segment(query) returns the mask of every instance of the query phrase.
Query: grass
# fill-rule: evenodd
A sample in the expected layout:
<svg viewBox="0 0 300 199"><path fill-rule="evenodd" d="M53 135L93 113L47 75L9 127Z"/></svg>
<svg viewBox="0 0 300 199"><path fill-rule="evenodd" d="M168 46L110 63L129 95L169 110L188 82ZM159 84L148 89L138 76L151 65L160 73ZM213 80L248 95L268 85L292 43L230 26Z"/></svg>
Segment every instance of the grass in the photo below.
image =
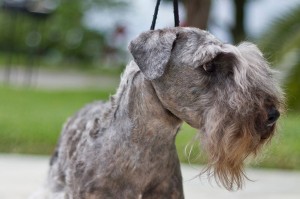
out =
<svg viewBox="0 0 300 199"><path fill-rule="evenodd" d="M86 90L78 91L47 91L27 89L11 88L1 86L0 89L0 152L5 153L46 154L51 154L55 146L63 124L66 120L66 118L74 113L85 104L100 99L108 99L108 97L113 91ZM260 161L251 161L253 166L260 166L268 168L296 169L300 170L300 126L299 128L300 115L296 113L290 113L281 120L281 129L276 137L268 147ZM201 163L205 163L205 159L201 157L199 150L198 143L192 141L196 131L187 125L184 124L176 140L179 156L182 162ZM191 146L194 146L192 151L190 152Z"/></svg>
<svg viewBox="0 0 300 199"><path fill-rule="evenodd" d="M86 103L94 101L97 99L104 99L108 98L110 91L98 91L94 90L86 91L43 91L26 89L8 88L0 87L0 152L24 153L39 154L49 154L53 151L53 147L57 141L57 138L60 133L63 124L67 118Z"/></svg>

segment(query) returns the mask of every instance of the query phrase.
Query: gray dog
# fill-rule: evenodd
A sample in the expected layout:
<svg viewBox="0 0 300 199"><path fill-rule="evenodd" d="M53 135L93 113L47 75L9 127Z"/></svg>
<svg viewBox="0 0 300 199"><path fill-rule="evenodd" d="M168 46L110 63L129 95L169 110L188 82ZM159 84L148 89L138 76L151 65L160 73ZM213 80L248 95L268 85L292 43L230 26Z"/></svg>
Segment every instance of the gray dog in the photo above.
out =
<svg viewBox="0 0 300 199"><path fill-rule="evenodd" d="M222 43L208 32L194 28L172 28L144 32L130 43L129 49L135 59L127 65L117 92L109 102L95 102L83 108L65 124L60 140L52 159L47 183L44 189L35 194L35 198L43 199L184 199L180 166L174 141L178 131L183 121L198 130L201 146L207 155L208 161L206 171L214 177L216 181L229 190L241 188L245 175L243 171L243 161L250 155L256 155L261 147L270 140L275 131L276 121L282 111L284 98L272 71L259 50L254 44L245 42L237 46Z"/></svg>

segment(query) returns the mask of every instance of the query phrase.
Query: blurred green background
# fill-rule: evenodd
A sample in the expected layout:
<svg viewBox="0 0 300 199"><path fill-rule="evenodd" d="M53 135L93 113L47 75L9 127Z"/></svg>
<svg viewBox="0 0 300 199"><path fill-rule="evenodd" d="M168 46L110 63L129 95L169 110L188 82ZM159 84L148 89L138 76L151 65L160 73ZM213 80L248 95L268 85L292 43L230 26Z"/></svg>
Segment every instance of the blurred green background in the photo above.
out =
<svg viewBox="0 0 300 199"><path fill-rule="evenodd" d="M133 15L138 5L137 1L123 0L89 0L85 1L75 0L40 0L9 1L3 0L0 3L0 115L0 153L12 153L50 155L54 149L63 124L69 116L73 114L85 104L97 100L108 100L110 95L114 94L121 72L130 58L126 49L127 43L139 32L147 30L151 22L152 8L146 19L144 15ZM287 5L281 5L282 1L277 2L277 7L285 6L285 10L275 15L264 25L262 30L252 30L259 26L251 25L251 20L260 22L259 17L267 17L267 12L261 12L259 16L253 11L253 7L270 6L269 10L271 14L273 8L269 0L262 0L260 5L257 0L231 0L229 5L224 6L225 1L211 0L192 0L180 2L181 17L181 24L185 26L194 26L208 30L217 35L225 35L222 39L232 43L237 43L246 39L257 43L262 50L273 67L279 71L282 84L287 96L287 114L280 119L280 127L275 138L257 161L251 161L250 165L270 168L293 169L300 170L300 64L299 48L300 44L300 2L292 1ZM194 138L196 131L185 124L178 136L176 142L181 162L200 163L205 163L198 145ZM171 17L163 14L157 18L166 22L160 26L173 26L171 1L165 1L163 13L171 13ZM142 0L148 4L154 8L155 0ZM224 18L230 19L227 23Z"/></svg>

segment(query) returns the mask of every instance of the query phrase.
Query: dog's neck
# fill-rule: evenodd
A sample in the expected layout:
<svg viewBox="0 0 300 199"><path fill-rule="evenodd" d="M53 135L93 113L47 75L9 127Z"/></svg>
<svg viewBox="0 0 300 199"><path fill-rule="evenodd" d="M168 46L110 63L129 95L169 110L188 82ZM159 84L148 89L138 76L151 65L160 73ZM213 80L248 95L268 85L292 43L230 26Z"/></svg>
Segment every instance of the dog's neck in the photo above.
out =
<svg viewBox="0 0 300 199"><path fill-rule="evenodd" d="M143 133L146 136L150 136L159 137L165 139L174 139L179 128L182 123L182 121L175 116L166 109L164 108L162 104L158 98L154 89L150 81L145 79L143 74L140 71L137 65L133 61L128 64L125 70L121 80L120 86L114 98L112 103L114 108L113 115L113 119L118 121L122 123L131 123L131 127L130 133L132 133L132 136L136 135L139 139L143 137ZM119 106L115 106L114 104L119 104ZM135 132L137 128L139 132Z"/></svg>

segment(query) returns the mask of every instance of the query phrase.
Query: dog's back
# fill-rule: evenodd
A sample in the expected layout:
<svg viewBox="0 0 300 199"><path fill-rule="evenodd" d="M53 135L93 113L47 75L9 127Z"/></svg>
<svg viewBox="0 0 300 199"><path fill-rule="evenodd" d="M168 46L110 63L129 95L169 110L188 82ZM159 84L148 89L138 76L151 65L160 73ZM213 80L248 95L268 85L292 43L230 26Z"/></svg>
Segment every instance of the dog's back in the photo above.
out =
<svg viewBox="0 0 300 199"><path fill-rule="evenodd" d="M30 197L30 199L61 199L65 198L65 192L67 181L67 172L70 172L70 168L72 171L72 163L76 158L78 151L83 150L83 145L87 141L87 137L86 133L88 132L90 137L97 136L98 130L99 130L95 125L100 125L100 118L105 117L103 116L109 105L109 102L96 101L85 106L81 109L73 116L68 119L63 128L59 141L53 154L50 160L50 166L49 175L47 181L43 187ZM86 131L86 129L90 129L93 128L93 131ZM74 166L78 168L79 164Z"/></svg>

